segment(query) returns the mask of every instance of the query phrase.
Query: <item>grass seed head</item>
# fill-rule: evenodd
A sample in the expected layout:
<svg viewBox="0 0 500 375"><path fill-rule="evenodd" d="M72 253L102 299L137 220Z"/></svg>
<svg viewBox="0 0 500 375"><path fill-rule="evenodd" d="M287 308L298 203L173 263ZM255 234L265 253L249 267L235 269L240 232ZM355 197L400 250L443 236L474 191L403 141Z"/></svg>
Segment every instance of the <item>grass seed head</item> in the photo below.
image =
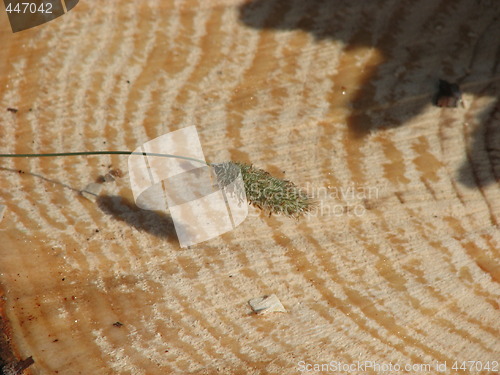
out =
<svg viewBox="0 0 500 375"><path fill-rule="evenodd" d="M213 165L215 172L220 183L225 186L234 180L237 174L241 171L247 199L249 203L269 213L281 214L289 217L298 218L311 210L315 204L312 198L290 181L275 177L263 170L247 164L238 162L227 162Z"/></svg>

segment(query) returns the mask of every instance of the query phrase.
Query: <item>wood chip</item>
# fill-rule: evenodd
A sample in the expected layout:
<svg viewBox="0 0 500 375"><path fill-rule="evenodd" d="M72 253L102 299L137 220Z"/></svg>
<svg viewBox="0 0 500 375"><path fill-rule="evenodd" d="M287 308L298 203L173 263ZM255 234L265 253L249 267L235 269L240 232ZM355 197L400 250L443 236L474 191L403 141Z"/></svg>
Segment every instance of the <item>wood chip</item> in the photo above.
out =
<svg viewBox="0 0 500 375"><path fill-rule="evenodd" d="M117 168L110 170L109 173L110 174L116 178L124 177L123 176L124 174L122 170L118 168Z"/></svg>
<svg viewBox="0 0 500 375"><path fill-rule="evenodd" d="M104 182L111 182L115 181L115 180L114 176L110 173L106 173L108 174L104 175L103 180L104 178Z"/></svg>
<svg viewBox="0 0 500 375"><path fill-rule="evenodd" d="M81 191L81 195L86 198L92 201L96 201L97 198L99 194L102 189L102 184L96 183L90 183Z"/></svg>
<svg viewBox="0 0 500 375"><path fill-rule="evenodd" d="M268 296L267 295L249 300L248 302L253 311L258 314L265 314L273 312L287 312L283 305L275 294L273 294Z"/></svg>

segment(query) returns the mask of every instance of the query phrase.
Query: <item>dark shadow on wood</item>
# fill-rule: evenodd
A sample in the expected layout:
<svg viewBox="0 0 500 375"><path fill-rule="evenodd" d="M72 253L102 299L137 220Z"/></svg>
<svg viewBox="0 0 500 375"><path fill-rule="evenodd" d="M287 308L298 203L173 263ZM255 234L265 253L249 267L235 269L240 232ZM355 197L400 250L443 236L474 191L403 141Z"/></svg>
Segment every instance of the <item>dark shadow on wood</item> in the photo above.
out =
<svg viewBox="0 0 500 375"><path fill-rule="evenodd" d="M498 80L500 53L500 1L479 0L461 1L409 0L380 0L376 1L356 0L250 0L240 7L240 19L243 24L256 29L285 30L301 30L309 33L317 40L329 39L345 43L347 51L362 47L375 49L381 53L382 62L368 71L363 71L364 80L352 97L352 115L347 119L351 137L360 138L372 132L397 127L421 113L424 108L433 105L433 99L437 91L440 79L459 84L463 92L472 94L477 97L482 95L489 84ZM474 142L473 148L482 142ZM498 98L498 91L492 94ZM455 110L448 108L440 110Z"/></svg>
<svg viewBox="0 0 500 375"><path fill-rule="evenodd" d="M491 79L492 68L498 65L500 29L500 2L490 2L471 0L467 8L456 8L454 2L428 0L412 1L389 0L383 1L349 0L319 0L301 1L279 0L252 0L240 8L240 18L243 23L254 28L282 30L302 30L310 33L316 40L329 39L345 42L347 51L362 47L374 48L382 53L383 62L366 74L365 82L356 93L352 103L355 113L349 120L350 129L358 136L363 136L373 129L398 126L419 113L424 106L431 105L439 83L440 78L467 85L471 92L479 93L482 88L470 83ZM398 43L397 38L405 35L405 45ZM381 100L388 105L378 109Z"/></svg>
<svg viewBox="0 0 500 375"><path fill-rule="evenodd" d="M146 232L160 238L177 241L177 237L173 221L170 215L165 213L145 210L138 207L133 203L119 196L102 195L97 198L96 202L98 206L104 213L112 216L116 219L124 222L140 231Z"/></svg>
<svg viewBox="0 0 500 375"><path fill-rule="evenodd" d="M500 104L497 100L496 105L489 107L488 111L483 112L479 127L473 132L472 139L472 143L466 159L458 172L458 179L461 183L470 188L483 187L493 183L500 183Z"/></svg>

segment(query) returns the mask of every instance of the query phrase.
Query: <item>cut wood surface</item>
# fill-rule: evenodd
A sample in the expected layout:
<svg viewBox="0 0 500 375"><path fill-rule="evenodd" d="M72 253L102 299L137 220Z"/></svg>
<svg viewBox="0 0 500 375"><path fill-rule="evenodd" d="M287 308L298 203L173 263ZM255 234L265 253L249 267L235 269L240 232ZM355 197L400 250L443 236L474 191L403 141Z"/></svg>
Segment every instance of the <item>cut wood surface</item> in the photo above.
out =
<svg viewBox="0 0 500 375"><path fill-rule="evenodd" d="M186 249L180 248L170 215L136 208L128 179L126 156L86 156L34 159L0 159L0 204L6 207L0 226L0 284L2 291L2 360L9 363L32 356L35 362L25 373L37 374L323 374L314 364L356 364L370 361L380 366L401 365L395 373L455 373L454 362L480 361L460 373L499 372L493 361L500 361L500 106L500 2L495 0L254 0L82 1L72 10L54 21L13 34L3 9L0 15L0 153L132 150L165 133L196 124L207 161L245 161L298 184L319 202L312 214L299 220L264 214L252 207L246 220L233 231ZM461 85L463 106L442 109L432 104L440 78ZM287 311L255 315L247 301L274 293ZM95 202L78 193L89 184L100 180L112 169L124 175L104 184ZM380 369L352 367L343 371L330 368L328 373L385 373ZM445 371L434 366L447 362Z"/></svg>

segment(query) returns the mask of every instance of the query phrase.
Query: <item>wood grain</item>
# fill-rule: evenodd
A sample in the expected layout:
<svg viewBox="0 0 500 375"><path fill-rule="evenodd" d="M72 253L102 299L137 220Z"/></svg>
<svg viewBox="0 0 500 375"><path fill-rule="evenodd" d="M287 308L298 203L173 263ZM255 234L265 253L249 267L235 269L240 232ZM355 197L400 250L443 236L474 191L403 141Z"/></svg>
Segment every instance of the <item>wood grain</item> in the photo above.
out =
<svg viewBox="0 0 500 375"><path fill-rule="evenodd" d="M12 352L18 359L34 356L30 374L299 374L299 362L316 363L371 361L381 364L433 364L446 361L448 374L453 361L500 361L500 190L499 74L500 6L499 1L459 0L300 1L262 0L81 2L63 18L13 35L4 12L0 17L0 152L5 153L130 150L164 133L196 124L207 161L247 161L300 185L321 202L314 213L301 221L261 214L255 209L238 229L188 249L180 249L170 217L135 207L127 175L107 184L96 203L79 196L79 190L116 167L126 172L126 157L115 156L0 160L0 203L8 207L0 227L0 282L3 292L2 317ZM439 108L431 104L439 78L460 83L465 107ZM247 300L274 292L289 312L261 316L252 315Z"/></svg>

